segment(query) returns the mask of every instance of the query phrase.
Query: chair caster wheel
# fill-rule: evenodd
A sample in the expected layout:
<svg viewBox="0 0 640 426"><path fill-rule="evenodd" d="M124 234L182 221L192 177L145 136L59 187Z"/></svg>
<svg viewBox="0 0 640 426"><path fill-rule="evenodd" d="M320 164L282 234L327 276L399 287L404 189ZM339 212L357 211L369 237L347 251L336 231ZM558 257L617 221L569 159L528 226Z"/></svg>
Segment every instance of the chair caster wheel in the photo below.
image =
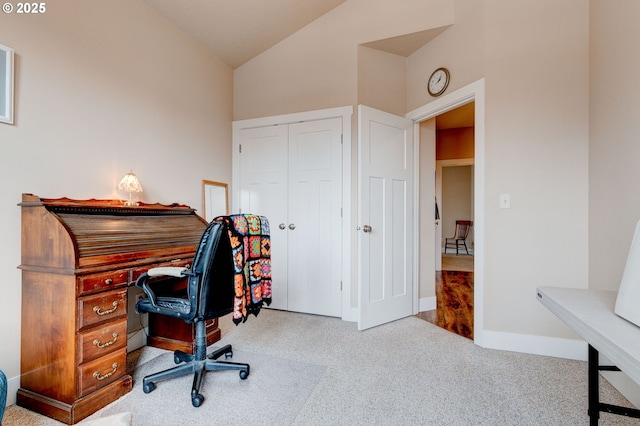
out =
<svg viewBox="0 0 640 426"><path fill-rule="evenodd" d="M143 392L147 394L153 391L156 387L157 386L153 383L148 383L150 384L143 384Z"/></svg>
<svg viewBox="0 0 640 426"><path fill-rule="evenodd" d="M244 380L249 376L249 372L243 370L239 372L239 375L240 379Z"/></svg>
<svg viewBox="0 0 640 426"><path fill-rule="evenodd" d="M200 407L202 404L204 400L204 396L200 394L197 394L196 396L192 398L192 405L195 407Z"/></svg>
<svg viewBox="0 0 640 426"><path fill-rule="evenodd" d="M180 364L182 361L178 356L174 355L174 363L176 364Z"/></svg>
<svg viewBox="0 0 640 426"><path fill-rule="evenodd" d="M225 354L225 359L229 359L233 357L233 353L234 352L230 351L226 353Z"/></svg>

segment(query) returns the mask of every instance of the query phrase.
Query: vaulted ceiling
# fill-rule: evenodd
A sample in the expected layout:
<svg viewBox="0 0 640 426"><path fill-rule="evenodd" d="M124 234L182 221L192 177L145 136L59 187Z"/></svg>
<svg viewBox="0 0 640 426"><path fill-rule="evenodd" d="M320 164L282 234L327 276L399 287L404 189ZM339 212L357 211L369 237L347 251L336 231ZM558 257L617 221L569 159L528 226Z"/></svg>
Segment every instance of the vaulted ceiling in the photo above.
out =
<svg viewBox="0 0 640 426"><path fill-rule="evenodd" d="M190 36L202 44L230 67L235 68L268 49L347 0L174 0L144 0L148 4Z"/></svg>
<svg viewBox="0 0 640 426"><path fill-rule="evenodd" d="M222 61L234 69L270 48L302 28L348 0L148 0L144 1L191 37L203 45ZM437 28L366 43L368 47L407 57L441 33L446 28ZM473 126L473 108L464 107L437 118L437 128L468 127Z"/></svg>

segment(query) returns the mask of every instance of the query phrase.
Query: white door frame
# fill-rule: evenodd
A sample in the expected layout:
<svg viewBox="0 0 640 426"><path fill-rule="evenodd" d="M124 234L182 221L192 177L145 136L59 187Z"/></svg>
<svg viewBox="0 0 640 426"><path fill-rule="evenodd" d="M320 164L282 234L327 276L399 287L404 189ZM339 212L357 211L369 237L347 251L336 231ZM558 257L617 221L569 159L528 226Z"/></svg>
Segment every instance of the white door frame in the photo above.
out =
<svg viewBox="0 0 640 426"><path fill-rule="evenodd" d="M419 123L473 101L475 102L474 147L475 156L474 179L474 234L475 238L474 253L474 343L483 347L484 317L484 241L485 211L484 206L485 194L484 190L485 160L484 154L485 150L485 90L483 78L439 98L406 114L406 117L412 119L415 123L415 131L414 158L417 163L419 156ZM414 270L414 310L417 314L419 300L418 271ZM419 170L416 163L415 172L415 205L416 210L419 205L419 180L417 174ZM416 241L414 269L418 269L419 261L419 248ZM414 217L416 222L414 226L417 234L419 227L417 210Z"/></svg>
<svg viewBox="0 0 640 426"><path fill-rule="evenodd" d="M232 123L232 159L231 212L237 211L240 199L239 189L236 184L240 181L239 169L239 157L240 133L243 129L316 120L338 117L342 118L343 133L342 158L342 184L343 188L342 199L343 210L342 215L342 281L343 285L342 294L342 319L348 321L357 321L357 310L351 307L351 286L347 284L351 282L351 254L352 250L351 209L352 187L351 164L352 124L353 106L332 108L274 116L234 121Z"/></svg>

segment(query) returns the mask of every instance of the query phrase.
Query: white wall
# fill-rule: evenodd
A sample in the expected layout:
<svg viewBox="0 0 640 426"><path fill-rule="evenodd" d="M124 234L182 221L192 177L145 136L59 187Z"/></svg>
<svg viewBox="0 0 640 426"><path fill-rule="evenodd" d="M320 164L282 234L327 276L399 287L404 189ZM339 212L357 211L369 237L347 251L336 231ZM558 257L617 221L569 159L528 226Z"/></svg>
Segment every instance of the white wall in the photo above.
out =
<svg viewBox="0 0 640 426"><path fill-rule="evenodd" d="M358 46L364 43L449 25L454 22L453 0L349 0L344 3L262 54L234 70L234 120L262 117L348 105L356 105L359 97L368 96L358 90ZM396 87L399 82L389 79L386 84ZM368 55L366 60L375 60L374 56Z"/></svg>
<svg viewBox="0 0 640 426"><path fill-rule="evenodd" d="M485 53L487 49L485 41L485 6L486 0L451 0L455 13L452 26L444 31L422 48L417 51L408 58L407 81L407 111L412 111L435 100L427 92L427 81L432 72L439 67L447 67L451 73L451 80L445 93L450 93L485 76Z"/></svg>
<svg viewBox="0 0 640 426"><path fill-rule="evenodd" d="M468 165L464 166L442 167L442 204L441 208L442 226L442 234L444 238L449 238L455 235L456 220L469 220L473 221L473 195L472 191L473 185L473 166ZM466 241L467 247L470 251L473 249L473 227L470 231ZM451 254L455 251L450 249L446 252ZM464 248L462 248L462 253L465 253Z"/></svg>
<svg viewBox="0 0 640 426"><path fill-rule="evenodd" d="M232 70L158 15L142 1L118 0L99 2L81 0L47 3L47 12L41 15L1 14L0 19L0 43L14 48L16 55L15 125L0 124L0 172L3 182L0 188L0 234L0 268L3 272L3 304L0 313L0 367L10 379L9 403L14 398L19 379L20 346L21 278L17 267L20 263L20 193L29 192L45 197L98 198L125 198L126 194L115 191L119 179L131 169L138 175L145 190L141 201L167 203L180 202L202 210L201 179L230 182L231 168Z"/></svg>
<svg viewBox="0 0 640 426"><path fill-rule="evenodd" d="M485 325L488 330L556 337L574 337L573 333L535 299L535 287L542 285L588 288L588 227L589 47L589 6L583 0L510 2L486 1L486 116L486 212ZM511 194L511 209L499 209L499 194ZM570 251L565 247L568 234L572 239ZM554 78L545 78L550 70Z"/></svg>
<svg viewBox="0 0 640 426"><path fill-rule="evenodd" d="M434 242L441 239L441 222L436 226L435 211L435 200L438 199L439 209L442 205L436 186L437 177L436 160L436 139L436 118L422 121L419 126L420 138L418 168L419 214L419 231L418 243L419 257L417 266L419 289L418 295L419 299L419 311L433 310L436 306L436 277L434 271L442 265L436 259L436 254L440 254Z"/></svg>
<svg viewBox="0 0 640 426"><path fill-rule="evenodd" d="M357 103L401 116L405 114L407 86L406 87L407 58L394 54L363 46L358 46L358 96Z"/></svg>
<svg viewBox="0 0 640 426"><path fill-rule="evenodd" d="M640 107L640 87L637 82L640 71L640 47L637 42L640 36L640 29L636 19L640 14L640 2L632 0L622 0L611 3L604 0L591 0L590 93L590 159L589 168L590 196L589 213L590 217L589 236L590 287L617 291L636 223L640 218L640 191L636 190L640 179L640 129L638 122Z"/></svg>

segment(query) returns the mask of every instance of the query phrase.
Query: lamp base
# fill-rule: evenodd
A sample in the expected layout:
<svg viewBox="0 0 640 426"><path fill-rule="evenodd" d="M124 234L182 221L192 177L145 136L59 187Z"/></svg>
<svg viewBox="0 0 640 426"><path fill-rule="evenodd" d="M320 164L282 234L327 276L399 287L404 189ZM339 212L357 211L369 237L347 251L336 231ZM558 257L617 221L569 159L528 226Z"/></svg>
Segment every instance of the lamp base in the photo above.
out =
<svg viewBox="0 0 640 426"><path fill-rule="evenodd" d="M139 203L131 199L124 201L124 205L129 207L134 206L139 206Z"/></svg>

